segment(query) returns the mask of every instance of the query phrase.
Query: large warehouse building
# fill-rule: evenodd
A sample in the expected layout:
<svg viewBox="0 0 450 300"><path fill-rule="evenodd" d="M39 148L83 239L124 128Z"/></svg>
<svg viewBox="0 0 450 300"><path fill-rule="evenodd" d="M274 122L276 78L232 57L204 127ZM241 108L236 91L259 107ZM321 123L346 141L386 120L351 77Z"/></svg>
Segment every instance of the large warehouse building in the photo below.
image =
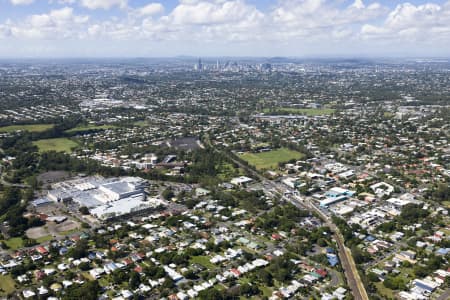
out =
<svg viewBox="0 0 450 300"><path fill-rule="evenodd" d="M147 199L144 189L147 185L146 181L137 177L132 177L112 178L106 179L99 176L95 176L56 183L52 187L53 189L48 192L47 199L57 202L75 202L80 206L84 206L88 208L91 214L102 220L106 220L138 212L147 209L154 208L163 204L162 200L153 198Z"/></svg>

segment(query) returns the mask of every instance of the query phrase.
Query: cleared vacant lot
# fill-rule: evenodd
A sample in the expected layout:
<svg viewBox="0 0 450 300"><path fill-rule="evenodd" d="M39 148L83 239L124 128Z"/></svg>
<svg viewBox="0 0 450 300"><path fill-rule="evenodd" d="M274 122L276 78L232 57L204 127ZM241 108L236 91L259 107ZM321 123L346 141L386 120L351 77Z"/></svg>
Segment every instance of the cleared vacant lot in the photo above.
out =
<svg viewBox="0 0 450 300"><path fill-rule="evenodd" d="M55 151L60 152L64 152L68 153L72 152L72 148L74 148L78 146L79 145L75 142L67 138L57 138L53 139L44 139L33 142L33 144L37 146L38 147L40 152Z"/></svg>
<svg viewBox="0 0 450 300"><path fill-rule="evenodd" d="M276 169L279 163L286 162L292 159L300 159L304 156L302 153L284 148L273 150L265 152L257 153L243 153L240 157L245 160L251 165L255 166L258 170L265 169Z"/></svg>
<svg viewBox="0 0 450 300"><path fill-rule="evenodd" d="M40 243L50 240L54 237L59 236L65 236L76 232L80 229L80 225L78 222L69 219L60 224L56 224L52 222L47 223L47 225L28 229L26 232L27 237L37 240Z"/></svg>
<svg viewBox="0 0 450 300"><path fill-rule="evenodd" d="M0 127L0 132L6 132L6 133L18 131L38 132L42 132L52 128L55 126L52 124L33 124L31 125L15 125Z"/></svg>

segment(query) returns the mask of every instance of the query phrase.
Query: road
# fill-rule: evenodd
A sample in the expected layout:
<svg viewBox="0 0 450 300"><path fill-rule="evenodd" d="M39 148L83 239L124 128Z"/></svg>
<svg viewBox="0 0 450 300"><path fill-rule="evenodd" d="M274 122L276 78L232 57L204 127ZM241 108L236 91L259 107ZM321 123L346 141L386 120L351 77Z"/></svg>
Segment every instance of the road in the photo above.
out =
<svg viewBox="0 0 450 300"><path fill-rule="evenodd" d="M353 297L357 300L369 300L368 296L360 277L350 250L345 246L343 237L339 230L331 220L319 209L310 201L301 198L297 196L285 196L285 192L290 190L279 184L262 176L261 174L242 163L231 155L223 151L222 153L228 156L231 160L242 168L246 170L265 185L272 187L273 192L277 193L283 199L288 201L297 207L303 209L305 209L316 212L330 229L334 232L334 238L338 246L338 253L349 288L350 287ZM221 152L220 150L214 148L216 151Z"/></svg>
<svg viewBox="0 0 450 300"><path fill-rule="evenodd" d="M442 294L437 298L435 299L438 300L445 300L450 299L450 288L449 288L445 290L443 294Z"/></svg>
<svg viewBox="0 0 450 300"><path fill-rule="evenodd" d="M3 175L0 169L0 184L4 185L5 186L17 187L22 188L28 188L31 186L24 184L16 184L8 182L4 179Z"/></svg>

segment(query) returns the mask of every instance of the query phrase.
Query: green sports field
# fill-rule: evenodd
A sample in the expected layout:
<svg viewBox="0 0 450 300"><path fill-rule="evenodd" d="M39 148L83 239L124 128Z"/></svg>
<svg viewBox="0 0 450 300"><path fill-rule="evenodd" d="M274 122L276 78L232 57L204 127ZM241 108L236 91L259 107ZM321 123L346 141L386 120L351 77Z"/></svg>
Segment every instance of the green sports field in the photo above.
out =
<svg viewBox="0 0 450 300"><path fill-rule="evenodd" d="M75 142L67 138L56 138L52 139L44 139L33 142L33 144L37 146L39 148L39 152L45 152L49 151L64 152L68 153L72 152L72 148L74 148L78 146L79 145Z"/></svg>
<svg viewBox="0 0 450 300"><path fill-rule="evenodd" d="M137 121L133 123L134 126L141 127L145 127L149 126L149 124L147 120L140 120L142 121Z"/></svg>
<svg viewBox="0 0 450 300"><path fill-rule="evenodd" d="M255 166L257 170L266 169L275 169L278 167L278 163L282 162L286 162L292 159L300 159L304 156L302 153L284 148L273 150L267 152L255 153L243 153L240 157L246 161L251 165Z"/></svg>
<svg viewBox="0 0 450 300"><path fill-rule="evenodd" d="M52 128L55 126L52 124L33 124L31 125L16 125L6 126L0 127L0 132L8 133L18 131L38 132L42 132Z"/></svg>

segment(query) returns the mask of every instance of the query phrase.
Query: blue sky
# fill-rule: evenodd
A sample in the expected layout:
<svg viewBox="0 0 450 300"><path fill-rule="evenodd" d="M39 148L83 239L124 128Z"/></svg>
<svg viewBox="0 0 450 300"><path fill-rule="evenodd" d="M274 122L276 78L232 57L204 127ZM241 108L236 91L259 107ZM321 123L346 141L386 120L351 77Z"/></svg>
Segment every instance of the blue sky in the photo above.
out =
<svg viewBox="0 0 450 300"><path fill-rule="evenodd" d="M193 55L198 56L296 56L300 57L345 56L393 56L397 57L424 56L450 56L450 0L409 1L365 0L171 0L161 1L135 0L0 0L0 57L116 57Z"/></svg>
<svg viewBox="0 0 450 300"><path fill-rule="evenodd" d="M36 0L29 5L14 5L8 0L0 0L0 20L4 20L7 18L12 18L26 16L30 14L45 13L49 11L50 9L64 6L64 4L60 4L56 1ZM382 0L380 1L364 1L368 4L375 2L377 2L388 7L394 8L396 5L408 2L412 4L418 5L430 2L440 4L446 3L444 0L429 1L415 0L406 1L398 0ZM248 0L247 3L254 5L262 10L266 10L276 5L277 0ZM112 9L110 10L98 10L94 12L90 11L95 15L101 16L120 15L122 12L118 9ZM172 10L179 4L179 0L167 0L163 1L160 1L168 11ZM141 0L132 0L128 2L131 7L139 7L145 5L153 1ZM90 12L89 10L75 3L74 7L76 7L81 12ZM338 6L341 2L341 5L352 3L352 1L334 1Z"/></svg>

